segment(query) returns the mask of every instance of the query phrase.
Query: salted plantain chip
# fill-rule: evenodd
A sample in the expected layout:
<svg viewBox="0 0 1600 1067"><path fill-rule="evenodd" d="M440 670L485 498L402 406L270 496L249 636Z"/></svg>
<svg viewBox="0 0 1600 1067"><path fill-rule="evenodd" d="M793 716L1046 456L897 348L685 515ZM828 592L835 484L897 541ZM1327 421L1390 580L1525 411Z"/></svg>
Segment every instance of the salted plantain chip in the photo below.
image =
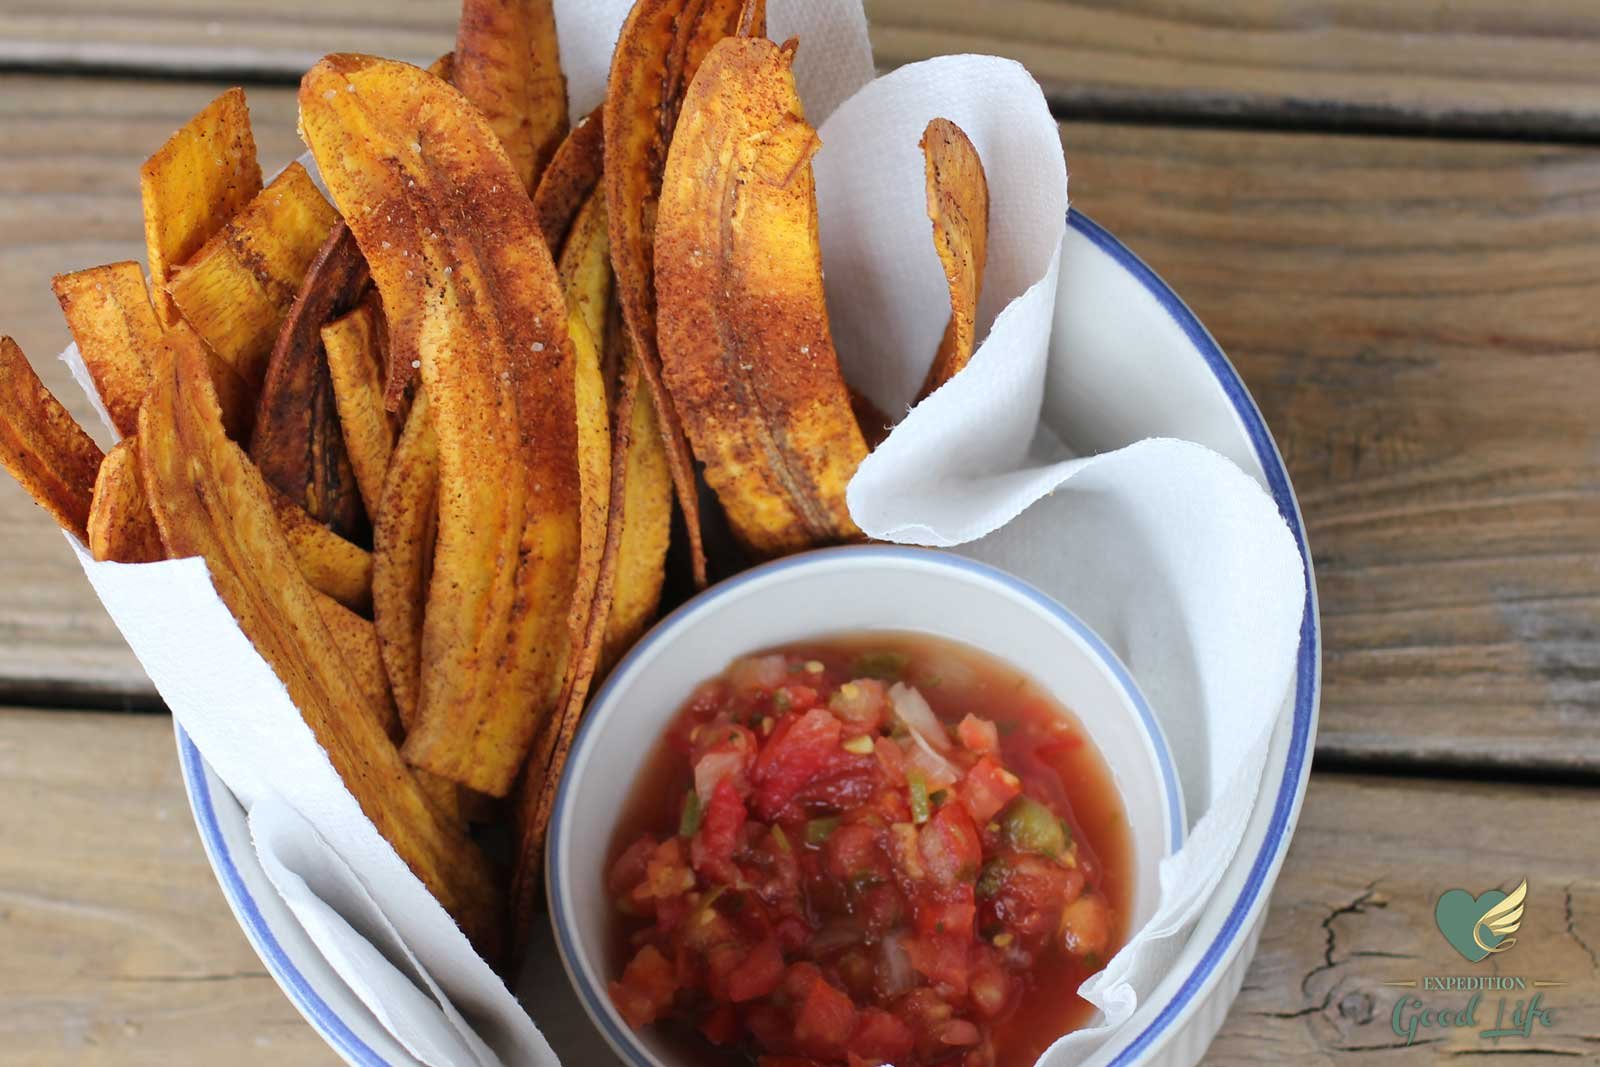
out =
<svg viewBox="0 0 1600 1067"><path fill-rule="evenodd" d="M186 262L262 189L262 179L243 89L231 87L197 114L140 167L140 183L148 261L153 284L155 306L163 323L171 326L179 317L166 288L177 268Z"/></svg>
<svg viewBox="0 0 1600 1067"><path fill-rule="evenodd" d="M708 482L717 493L736 537L753 555L769 557L861 536L845 505L846 486L867 450L833 349L824 297L811 159L820 141L804 119L791 71L792 50L760 38L730 38L715 45L687 92L665 171L656 232L655 259L663 373Z"/></svg>
<svg viewBox="0 0 1600 1067"><path fill-rule="evenodd" d="M734 0L638 0L623 25L612 57L604 113L604 173L612 258L620 301L631 347L638 358L656 409L678 501L684 515L695 582L702 588L706 583L706 568L693 463L675 405L662 382L657 339L653 241L657 202L661 189L661 178L683 91L713 43L739 30L742 5Z"/></svg>
<svg viewBox="0 0 1600 1067"><path fill-rule="evenodd" d="M128 436L112 448L102 460L94 486L91 506L87 522L87 543L94 560L124 563L154 562L167 558L144 489L137 450L137 436Z"/></svg>
<svg viewBox="0 0 1600 1067"><path fill-rule="evenodd" d="M438 445L429 416L426 390L418 390L386 471L382 498L374 516L372 594L374 620L383 660L404 727L408 730L415 724L420 697L424 608L432 570L437 525Z"/></svg>
<svg viewBox="0 0 1600 1067"><path fill-rule="evenodd" d="M526 190L531 193L568 128L566 85L560 66L553 0L463 0L449 80L485 115L506 150Z"/></svg>
<svg viewBox="0 0 1600 1067"><path fill-rule="evenodd" d="M603 121L604 107L603 103L577 122L551 158L533 194L533 204L539 227L551 250L562 248L576 216L600 181L603 167Z"/></svg>
<svg viewBox="0 0 1600 1067"><path fill-rule="evenodd" d="M51 284L87 369L116 430L125 437L136 432L138 408L150 379L149 363L162 339L163 328L152 304L141 268L134 261L123 261L56 276Z"/></svg>
<svg viewBox="0 0 1600 1067"><path fill-rule="evenodd" d="M580 501L573 359L563 295L524 186L491 127L460 93L415 67L365 56L333 54L307 72L300 89L301 126L326 182L366 256L389 322L392 358L418 361L439 450L438 533L424 622L420 708L403 750L411 764L497 797L510 791L542 719L551 713L561 692L572 642L590 605L573 600L580 553Z"/></svg>
<svg viewBox="0 0 1600 1067"><path fill-rule="evenodd" d="M932 226L934 243L942 264L950 294L951 316L918 397L925 397L965 367L975 348L976 318L987 251L989 199L985 174L977 151L963 131L948 119L936 118L928 123L920 143L925 157L927 210Z"/></svg>
<svg viewBox="0 0 1600 1067"><path fill-rule="evenodd" d="M368 818L488 960L499 957L503 905L488 861L459 828L441 819L386 732L384 712L347 661L323 617L315 591L302 579L276 518L265 483L240 449L225 437L205 367L193 353L181 353L160 370L140 412L139 449L146 487L169 554L204 558L218 594L256 650L284 684L293 703Z"/></svg>
<svg viewBox="0 0 1600 1067"><path fill-rule="evenodd" d="M269 500L300 572L313 587L354 611L361 613L370 612L373 562L369 552L335 533L311 517L296 503L269 487Z"/></svg>
<svg viewBox="0 0 1600 1067"><path fill-rule="evenodd" d="M377 709L386 735L397 744L402 739L403 733L384 668L374 624L327 595L314 591L314 599L322 618L344 658L345 663L373 707Z"/></svg>
<svg viewBox="0 0 1600 1067"><path fill-rule="evenodd" d="M33 498L65 529L85 541L95 479L103 457L100 449L38 378L25 355L11 337L0 337L0 462Z"/></svg>
<svg viewBox="0 0 1600 1067"><path fill-rule="evenodd" d="M365 514L354 471L344 443L321 334L324 324L354 307L370 282L366 267L353 236L341 220L334 228L307 270L300 289L281 326L267 364L249 447L250 455L269 484L300 504L311 516L346 538L359 538L364 532Z"/></svg>
<svg viewBox="0 0 1600 1067"><path fill-rule="evenodd" d="M435 61L426 68L428 73L448 83L453 82L454 68L454 52L446 52L438 57Z"/></svg>
<svg viewBox="0 0 1600 1067"><path fill-rule="evenodd" d="M385 409L381 345L382 319L374 304L365 303L322 328L321 335L345 447L368 514L376 514L383 490L384 478L398 432L397 418Z"/></svg>
<svg viewBox="0 0 1600 1067"><path fill-rule="evenodd" d="M167 288L183 317L218 355L234 367L252 388L260 387L279 328L294 301L307 270L339 219L301 164L292 163L174 273Z"/></svg>

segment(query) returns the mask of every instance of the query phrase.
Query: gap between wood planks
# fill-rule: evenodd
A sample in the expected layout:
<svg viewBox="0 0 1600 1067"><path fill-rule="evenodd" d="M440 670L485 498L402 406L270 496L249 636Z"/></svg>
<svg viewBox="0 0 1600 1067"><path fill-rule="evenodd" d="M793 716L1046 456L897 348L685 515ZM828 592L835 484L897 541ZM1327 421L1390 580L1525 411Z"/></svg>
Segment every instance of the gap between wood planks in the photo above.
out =
<svg viewBox="0 0 1600 1067"><path fill-rule="evenodd" d="M1043 86L1052 116L1059 121L1100 122L1149 127L1179 127L1192 130L1255 131L1323 135L1384 136L1441 140L1564 145L1600 145L1600 129L1580 117L1557 111L1462 112L1445 116L1430 116L1401 109L1354 103L1291 100L1254 101L1224 95L1194 96L1157 101L1141 95L1054 92ZM180 67L134 60L114 63L85 61L47 55L38 61L14 58L0 62L0 74L105 79L141 79L179 83L232 83L248 89L253 86L297 86L299 78L275 67L195 62Z"/></svg>

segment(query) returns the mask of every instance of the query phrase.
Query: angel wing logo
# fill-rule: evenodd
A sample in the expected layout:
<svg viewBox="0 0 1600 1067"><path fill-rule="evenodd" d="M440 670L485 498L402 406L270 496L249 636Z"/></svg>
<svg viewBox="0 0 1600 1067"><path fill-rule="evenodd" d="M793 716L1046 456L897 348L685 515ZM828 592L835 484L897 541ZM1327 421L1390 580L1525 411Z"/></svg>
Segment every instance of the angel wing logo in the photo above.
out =
<svg viewBox="0 0 1600 1067"><path fill-rule="evenodd" d="M1491 889L1475 897L1465 889L1452 889L1442 895L1436 904L1436 923L1448 942L1470 962L1477 962L1490 955L1506 951L1516 944L1515 934L1521 925L1527 891L1527 882L1524 878L1516 888L1507 893L1497 889Z"/></svg>

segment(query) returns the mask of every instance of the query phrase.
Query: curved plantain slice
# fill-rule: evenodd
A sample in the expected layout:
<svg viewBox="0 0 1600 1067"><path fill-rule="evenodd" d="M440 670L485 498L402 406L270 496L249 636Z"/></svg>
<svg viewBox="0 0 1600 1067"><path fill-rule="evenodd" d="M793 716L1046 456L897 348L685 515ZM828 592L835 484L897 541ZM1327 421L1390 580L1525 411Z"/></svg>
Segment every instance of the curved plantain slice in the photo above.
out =
<svg viewBox="0 0 1600 1067"><path fill-rule="evenodd" d="M653 241L661 178L684 90L712 44L739 29L743 5L735 0L638 0L621 29L610 67L604 119L604 173L613 267L626 328L654 402L678 502L684 514L696 586L706 585L706 565L693 463L674 404L662 381L657 339Z"/></svg>
<svg viewBox="0 0 1600 1067"><path fill-rule="evenodd" d="M314 592L314 598L319 612L357 683L379 714L379 721L386 735L398 744L403 734L382 661L374 624L325 594Z"/></svg>
<svg viewBox="0 0 1600 1067"><path fill-rule="evenodd" d="M383 325L379 310L369 301L322 328L321 335L344 442L368 514L376 514L382 493L384 478L397 435L396 417L385 409L381 340Z"/></svg>
<svg viewBox="0 0 1600 1067"><path fill-rule="evenodd" d="M342 222L337 223L307 270L300 289L281 326L268 361L248 453L271 485L301 505L311 516L347 538L362 536L365 515L354 471L345 448L320 330L329 320L355 306L370 277L351 232Z"/></svg>
<svg viewBox="0 0 1600 1067"><path fill-rule="evenodd" d="M57 275L51 285L89 374L117 432L125 437L136 432L138 408L150 381L149 363L164 331L151 300L140 265L130 260Z"/></svg>
<svg viewBox="0 0 1600 1067"><path fill-rule="evenodd" d="M164 143L139 169L147 254L153 285L155 307L164 325L172 325L180 318L166 288L174 273L262 189L262 177L243 89L231 88L223 92Z"/></svg>
<svg viewBox="0 0 1600 1067"><path fill-rule="evenodd" d="M577 213L600 182L603 164L603 121L604 107L603 103L577 122L551 158L533 194L533 204L539 227L551 250L562 248Z"/></svg>
<svg viewBox="0 0 1600 1067"><path fill-rule="evenodd" d="M364 613L371 611L372 556L365 549L341 537L309 516L299 505L269 487L270 502L300 572L313 587L354 611Z"/></svg>
<svg viewBox="0 0 1600 1067"><path fill-rule="evenodd" d="M622 382L617 418L627 420L628 445L621 450L621 500L613 506L613 519L620 527L610 608L607 616L598 670L602 677L634 643L656 616L660 603L671 531L672 482L653 403L648 390L638 388L639 367L631 357L623 357L623 375L633 380Z"/></svg>
<svg viewBox="0 0 1600 1067"><path fill-rule="evenodd" d="M424 606L432 569L437 520L438 446L429 416L426 390L418 390L387 469L382 497L374 518L372 595L374 622L385 666L403 725L408 731L415 723L421 683Z"/></svg>
<svg viewBox="0 0 1600 1067"><path fill-rule="evenodd" d="M95 481L103 456L100 449L38 378L25 355L11 337L0 337L0 462L36 502L64 528L84 541Z"/></svg>
<svg viewBox="0 0 1600 1067"><path fill-rule="evenodd" d="M458 828L442 820L385 732L383 712L345 659L324 618L315 592L301 577L273 513L267 486L239 448L226 439L203 363L192 352L182 353L159 371L140 413L139 449L146 485L164 542L173 556L202 556L218 594L258 653L285 685L287 693L367 817L481 951L491 961L500 955L502 904L488 860Z"/></svg>
<svg viewBox="0 0 1600 1067"><path fill-rule="evenodd" d="M844 502L847 483L867 452L831 342L823 289L811 159L820 142L805 120L791 72L792 51L761 38L733 38L715 45L689 89L666 167L656 233L656 269L663 373L709 483L717 492L735 535L752 554L769 557L860 536Z"/></svg>
<svg viewBox="0 0 1600 1067"><path fill-rule="evenodd" d="M932 226L934 243L944 270L950 294L951 314L938 350L919 393L919 399L928 395L965 367L975 348L976 318L987 251L989 195L982 163L974 146L963 131L948 119L936 118L928 123L920 143L925 157L927 210Z"/></svg>
<svg viewBox="0 0 1600 1067"><path fill-rule="evenodd" d="M292 163L173 274L167 289L186 322L253 388L260 388L277 334L302 285L306 273L339 219L300 163Z"/></svg>
<svg viewBox="0 0 1600 1067"><path fill-rule="evenodd" d="M570 632L590 608L573 600L580 553L580 502L573 360L561 288L525 189L489 124L461 94L414 66L363 56L333 54L307 72L300 89L301 126L326 181L361 246L382 297L395 358L418 361L439 448L438 534L425 614L420 708L403 750L410 763L490 795L504 796L515 780L541 722L558 700L570 655Z"/></svg>
<svg viewBox="0 0 1600 1067"><path fill-rule="evenodd" d="M87 543L94 560L124 563L143 563L164 560L166 555L143 485L135 435L125 438L110 450L100 464L87 523Z"/></svg>
<svg viewBox="0 0 1600 1067"><path fill-rule="evenodd" d="M553 0L463 0L450 76L452 83L481 110L504 146L526 190L531 193L568 129L566 85L560 64Z"/></svg>

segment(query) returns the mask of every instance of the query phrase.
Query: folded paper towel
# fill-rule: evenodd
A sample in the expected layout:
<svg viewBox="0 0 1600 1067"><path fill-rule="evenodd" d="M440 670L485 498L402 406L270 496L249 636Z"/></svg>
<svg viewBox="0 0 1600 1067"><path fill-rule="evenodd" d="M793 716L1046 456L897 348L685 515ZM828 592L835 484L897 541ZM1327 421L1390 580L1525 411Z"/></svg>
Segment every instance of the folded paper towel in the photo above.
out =
<svg viewBox="0 0 1600 1067"><path fill-rule="evenodd" d="M796 81L824 144L815 164L830 312L846 374L885 411L906 413L849 486L849 507L864 531L883 540L950 546L1006 568L1051 592L1097 629L1129 664L1173 742L1193 824L1188 845L1163 865L1160 911L1082 992L1103 1010L1102 1021L1057 1043L1048 1062L1077 1063L1102 1044L1165 974L1236 848L1257 793L1268 740L1292 678L1306 580L1294 541L1269 497L1231 462L1193 443L1152 439L1098 457L1062 458L1040 421L1067 204L1067 180L1055 123L1035 82L1014 62L973 55L912 64L875 81L859 0L772 0L773 38L800 37ZM529 1016L562 1030L546 1000L518 1003L361 813L272 673L238 630L197 559L133 566L95 563L73 542L89 578L180 723L249 813L253 840L270 879L335 972L418 1063L554 1065L556 1056ZM924 209L920 132L935 115L952 119L969 134L985 163L991 190L991 233L979 327L983 342L965 372L907 412L943 329L948 299ZM630 4L623 0L557 0L557 16L573 114L584 113L601 99L613 41ZM525 987L561 983L557 960L547 955Z"/></svg>

